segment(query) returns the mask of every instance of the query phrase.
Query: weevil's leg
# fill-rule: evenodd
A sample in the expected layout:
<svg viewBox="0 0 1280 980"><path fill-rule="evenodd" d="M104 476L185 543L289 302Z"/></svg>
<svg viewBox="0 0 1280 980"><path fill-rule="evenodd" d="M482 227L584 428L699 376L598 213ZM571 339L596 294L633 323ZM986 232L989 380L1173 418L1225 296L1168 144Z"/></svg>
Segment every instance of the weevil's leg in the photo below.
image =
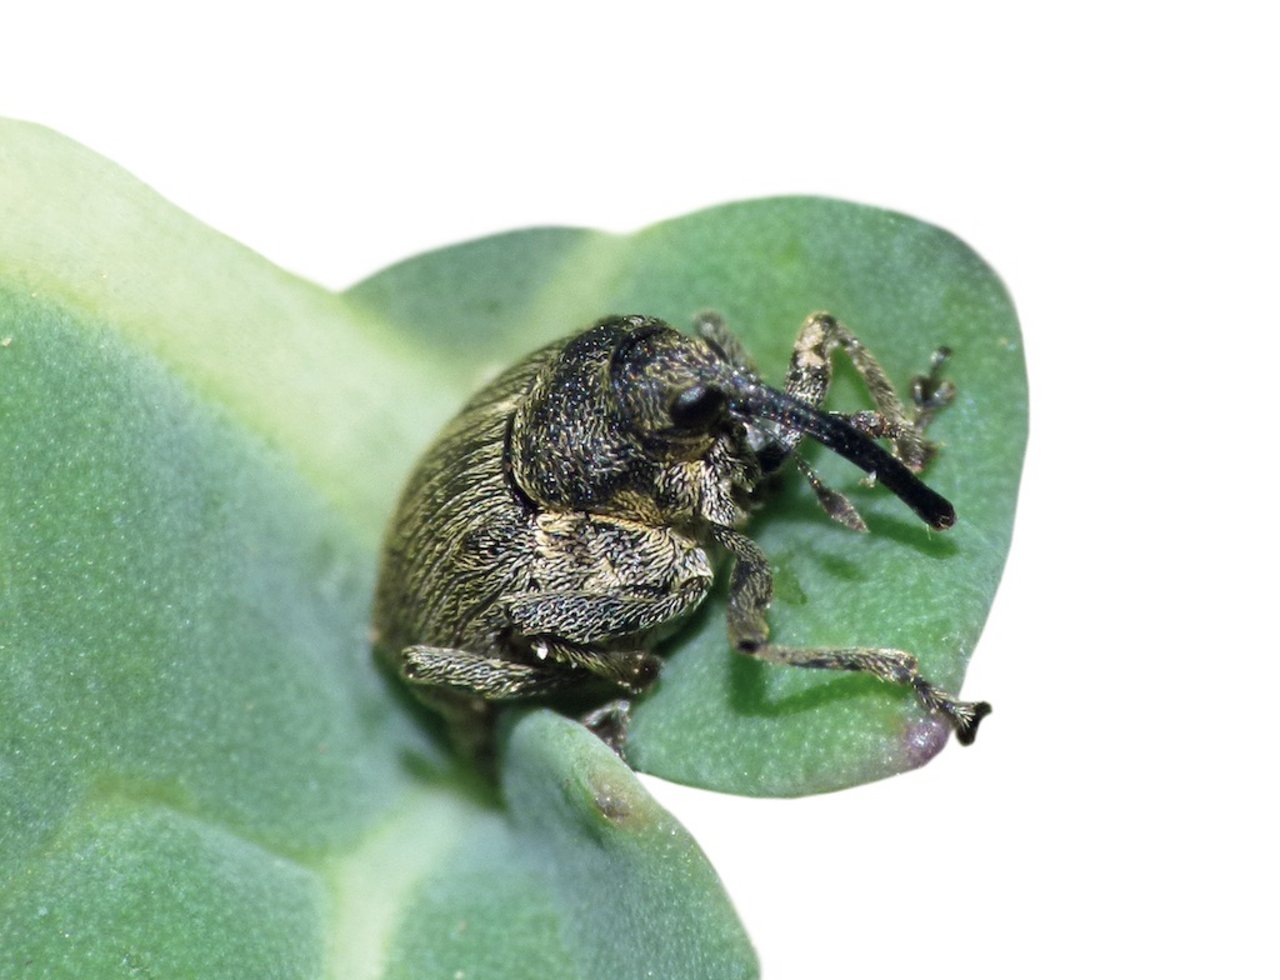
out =
<svg viewBox="0 0 1280 980"><path fill-rule="evenodd" d="M801 456L795 456L795 462L797 467L809 482L824 510L830 518L852 530L859 532L868 532L868 527L851 501L842 494L823 483L810 465Z"/></svg>
<svg viewBox="0 0 1280 980"><path fill-rule="evenodd" d="M501 659L481 656L458 649L414 645L400 651L397 665L400 674L416 697L443 718L453 747L460 757L492 774L494 764L494 702L546 694L560 689L576 680L572 672L554 667L543 668Z"/></svg>
<svg viewBox="0 0 1280 980"><path fill-rule="evenodd" d="M638 694L648 689L659 675L662 663L660 658L643 650L620 650L568 643L555 639L535 639L532 646L536 656L582 669L611 682L631 693Z"/></svg>
<svg viewBox="0 0 1280 980"><path fill-rule="evenodd" d="M402 678L411 685L427 688L444 687L476 695L486 700L510 700L538 695L554 691L572 680L572 674L554 667L541 667L498 658L482 656L458 649L416 645L401 650L399 667Z"/></svg>
<svg viewBox="0 0 1280 980"><path fill-rule="evenodd" d="M855 429L874 439L886 439L897 440L903 438L907 430L903 425L893 423L878 412L872 411L862 411L850 414L840 413L833 413L850 424Z"/></svg>
<svg viewBox="0 0 1280 980"><path fill-rule="evenodd" d="M694 328L696 333L718 350L725 360L732 365L750 373L756 374L755 364L738 337L734 334L720 315L712 311L704 311L694 318Z"/></svg>
<svg viewBox="0 0 1280 980"><path fill-rule="evenodd" d="M711 582L697 577L667 592L659 588L634 586L607 592L582 591L530 592L505 597L502 601L514 630L528 639L537 657L582 668L633 693L641 693L656 679L662 665L659 658L640 649L615 649L613 643L620 638L644 633L688 611L702 600Z"/></svg>
<svg viewBox="0 0 1280 980"><path fill-rule="evenodd" d="M912 388L916 411L910 415L884 370L859 339L833 317L825 313L815 313L806 320L794 347L786 388L788 394L816 408L824 401L831 378L833 349L838 346L846 352L866 385L876 409L876 413L861 413L850 418L860 419L869 435L892 438L895 453L914 473L922 470L934 452L934 447L924 439L924 430L935 413L954 396L954 386L941 380L940 371L949 353L942 349L932 357L930 374L913 379ZM792 450L802 433L782 433L778 440L787 451Z"/></svg>
<svg viewBox="0 0 1280 980"><path fill-rule="evenodd" d="M751 655L771 663L808 668L866 672L884 681L911 686L921 704L928 710L945 716L952 725L961 744L968 745L974 741L979 722L992 711L987 702L965 702L931 684L919 672L916 660L912 655L899 650L883 648L857 648L833 650L819 649L795 649L770 645L752 651Z"/></svg>
<svg viewBox="0 0 1280 980"><path fill-rule="evenodd" d="M765 555L750 538L731 528L713 525L711 532L716 541L734 557L729 589L727 618L730 640L738 650L749 653L767 644L769 630L765 614L772 599L772 575Z"/></svg>
<svg viewBox="0 0 1280 980"><path fill-rule="evenodd" d="M623 698L610 701L584 715L578 720L602 741L618 756L623 756L631 718L631 701Z"/></svg>
<svg viewBox="0 0 1280 980"><path fill-rule="evenodd" d="M963 745L972 743L979 722L992 710L986 702L965 702L931 684L920 674L914 657L901 651L877 648L856 648L844 650L810 650L786 648L769 644L765 613L772 596L772 580L767 560L756 544L740 532L727 528L713 527L713 536L735 559L730 585L728 619L730 639L738 651L769 662L801 667L863 671L890 682L910 685L925 709L943 714L949 720Z"/></svg>
<svg viewBox="0 0 1280 980"><path fill-rule="evenodd" d="M827 486L819 477L814 469L801 456L795 456L796 466L807 479L828 516L832 519L855 531L866 532L868 528L853 503L841 493ZM855 429L873 438L897 438L903 429L892 424L877 412L865 411L852 414L836 413ZM873 474L865 482L874 483Z"/></svg>
<svg viewBox="0 0 1280 980"><path fill-rule="evenodd" d="M656 677L661 661L640 649L646 634L698 606L709 589L715 576L705 553L690 536L668 528L648 526L601 516L572 513L548 513L539 517L536 535L537 557L529 577L540 587L502 596L498 601L513 634L529 644L535 656L584 669L635 693L644 689Z"/></svg>
<svg viewBox="0 0 1280 980"><path fill-rule="evenodd" d="M917 431L923 433L937 412L953 400L956 392L955 384L941 377L942 370L952 353L948 347L939 347L932 355L928 373L914 377L911 383L912 398L916 408L913 424ZM929 444L927 455L931 455L933 447Z"/></svg>
<svg viewBox="0 0 1280 980"><path fill-rule="evenodd" d="M634 634L643 633L663 624L696 606L705 595L710 585L710 579L698 577L669 588L657 585L635 585L615 587L609 591L573 590L520 593L504 597L501 601L514 628L522 635L530 638L545 637L571 645L586 646L608 642Z"/></svg>

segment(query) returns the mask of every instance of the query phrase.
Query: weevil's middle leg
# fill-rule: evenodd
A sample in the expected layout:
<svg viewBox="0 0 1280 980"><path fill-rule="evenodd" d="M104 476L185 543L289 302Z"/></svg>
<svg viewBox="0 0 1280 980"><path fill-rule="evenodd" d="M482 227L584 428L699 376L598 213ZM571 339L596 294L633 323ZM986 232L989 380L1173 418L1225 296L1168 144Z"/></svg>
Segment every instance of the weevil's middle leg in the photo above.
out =
<svg viewBox="0 0 1280 980"><path fill-rule="evenodd" d="M765 555L749 537L730 527L714 526L710 529L714 538L734 559L729 588L727 619L729 637L735 648L742 652L752 652L767 642L769 631L766 614L773 595L772 575Z"/></svg>

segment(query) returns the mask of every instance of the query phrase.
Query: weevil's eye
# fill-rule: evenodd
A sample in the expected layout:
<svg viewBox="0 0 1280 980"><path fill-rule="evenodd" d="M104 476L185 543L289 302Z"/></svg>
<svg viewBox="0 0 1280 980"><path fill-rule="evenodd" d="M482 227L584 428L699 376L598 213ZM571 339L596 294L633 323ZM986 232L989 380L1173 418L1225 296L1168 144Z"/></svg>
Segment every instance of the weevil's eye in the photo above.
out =
<svg viewBox="0 0 1280 980"><path fill-rule="evenodd" d="M727 404L727 399L723 392L716 388L700 384L696 384L676 394L669 407L669 415L675 428L691 431L704 431L710 428L724 415Z"/></svg>

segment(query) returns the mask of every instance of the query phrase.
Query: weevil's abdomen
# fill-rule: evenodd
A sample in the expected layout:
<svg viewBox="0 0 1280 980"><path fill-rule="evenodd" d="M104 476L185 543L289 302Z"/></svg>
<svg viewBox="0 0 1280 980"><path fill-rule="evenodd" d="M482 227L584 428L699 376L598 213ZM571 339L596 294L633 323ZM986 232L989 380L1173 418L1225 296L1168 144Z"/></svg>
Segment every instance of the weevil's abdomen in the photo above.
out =
<svg viewBox="0 0 1280 980"><path fill-rule="evenodd" d="M559 356L563 341L537 351L481 390L438 436L419 461L403 493L386 540L374 610L374 631L383 656L395 656L403 647L415 644L461 647L477 653L494 652L504 619L492 601L498 596L519 589L533 552L533 512L510 480L507 444L511 419L518 404L547 362Z"/></svg>

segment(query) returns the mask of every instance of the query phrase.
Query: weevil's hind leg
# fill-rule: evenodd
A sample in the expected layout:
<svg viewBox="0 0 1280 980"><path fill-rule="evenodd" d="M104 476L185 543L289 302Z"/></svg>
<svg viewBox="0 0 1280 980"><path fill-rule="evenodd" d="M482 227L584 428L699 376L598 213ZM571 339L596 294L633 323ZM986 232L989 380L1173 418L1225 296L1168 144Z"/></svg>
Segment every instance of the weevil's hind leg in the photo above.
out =
<svg viewBox="0 0 1280 980"><path fill-rule="evenodd" d="M814 649L796 649L769 645L750 652L753 656L772 663L809 668L864 672L887 682L911 686L919 702L929 711L943 715L955 730L957 739L963 745L973 744L979 723L992 711L987 702L965 702L933 685L921 675L914 656L899 650L883 648L859 648L832 650Z"/></svg>

